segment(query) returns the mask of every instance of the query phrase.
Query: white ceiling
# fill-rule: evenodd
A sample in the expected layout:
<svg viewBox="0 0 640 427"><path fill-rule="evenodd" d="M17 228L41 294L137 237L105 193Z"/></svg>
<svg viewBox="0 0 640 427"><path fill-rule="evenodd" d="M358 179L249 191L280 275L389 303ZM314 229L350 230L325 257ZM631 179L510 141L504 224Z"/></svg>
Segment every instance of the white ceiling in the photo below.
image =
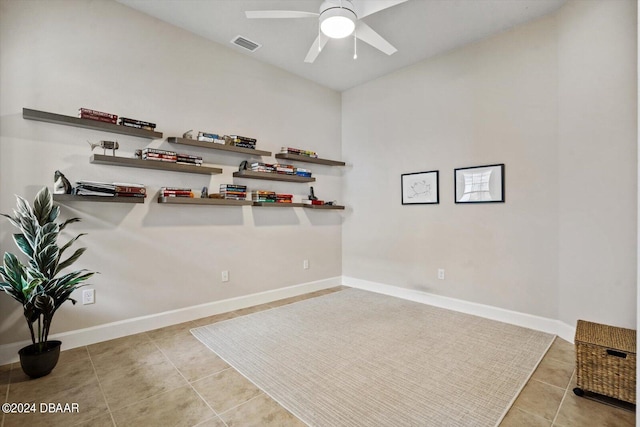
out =
<svg viewBox="0 0 640 427"><path fill-rule="evenodd" d="M353 37L329 41L314 63L305 63L304 58L318 34L318 22L316 18L294 19L246 19L244 12L251 10L294 10L318 12L322 0L116 0L121 3L164 21L216 42L261 61L271 64L335 90L345 90L438 54L481 39L552 12L559 8L567 0L411 0L363 18L366 23L399 50L390 57L358 40L358 59L353 60ZM229 43L237 34L263 45L253 53ZM376 0L352 0L354 4L359 2Z"/></svg>

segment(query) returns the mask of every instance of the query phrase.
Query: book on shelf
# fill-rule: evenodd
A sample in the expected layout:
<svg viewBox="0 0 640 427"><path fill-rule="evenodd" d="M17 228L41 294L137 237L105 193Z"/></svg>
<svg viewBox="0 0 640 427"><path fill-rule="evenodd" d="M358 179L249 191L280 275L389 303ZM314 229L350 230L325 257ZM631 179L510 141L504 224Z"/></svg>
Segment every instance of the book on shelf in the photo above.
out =
<svg viewBox="0 0 640 427"><path fill-rule="evenodd" d="M257 143L257 139L238 135L229 135L230 139L231 137L234 141L240 142L253 143L253 144Z"/></svg>
<svg viewBox="0 0 640 427"><path fill-rule="evenodd" d="M303 199L302 202L303 204L312 205L324 205L325 203L324 201L320 200L313 200Z"/></svg>
<svg viewBox="0 0 640 427"><path fill-rule="evenodd" d="M116 192L115 195L115 197L127 197L142 198L146 198L146 194L133 193L129 192Z"/></svg>
<svg viewBox="0 0 640 427"><path fill-rule="evenodd" d="M195 196L191 188L177 187L161 187L160 192L162 196L167 197L188 197L193 198Z"/></svg>
<svg viewBox="0 0 640 427"><path fill-rule="evenodd" d="M255 145L242 142L234 142L234 144L233 145L240 148L255 149Z"/></svg>
<svg viewBox="0 0 640 427"><path fill-rule="evenodd" d="M160 157L143 155L142 159L144 160L157 161L165 162L176 163L177 161L177 159L168 157Z"/></svg>
<svg viewBox="0 0 640 427"><path fill-rule="evenodd" d="M198 137L203 137L213 139L222 139L222 138L219 134L207 132L198 132Z"/></svg>
<svg viewBox="0 0 640 427"><path fill-rule="evenodd" d="M78 112L79 116L84 115L96 117L102 117L111 120L117 120L118 116L114 114L99 111L91 109L81 107Z"/></svg>
<svg viewBox="0 0 640 427"><path fill-rule="evenodd" d="M247 186L246 185L234 184L220 184L219 187L221 189L239 189L246 190Z"/></svg>
<svg viewBox="0 0 640 427"><path fill-rule="evenodd" d="M147 153L156 154L162 154L166 155L177 156L177 154L175 151L165 150L154 148L147 147L141 150L143 154Z"/></svg>
<svg viewBox="0 0 640 427"><path fill-rule="evenodd" d="M148 130L150 131L154 131L156 129L151 127L142 125L138 125L130 123L124 122L125 123L120 123L120 125L133 128Z"/></svg>
<svg viewBox="0 0 640 427"><path fill-rule="evenodd" d="M116 124L116 120L114 119L110 119L105 117L95 116L87 114L79 114L78 117L82 119L85 119L97 121L107 123Z"/></svg>
<svg viewBox="0 0 640 427"><path fill-rule="evenodd" d="M148 128L155 129L157 124L149 122L136 119L127 118L122 116L119 120L119 124L122 125L126 125L143 126Z"/></svg>
<svg viewBox="0 0 640 427"><path fill-rule="evenodd" d="M146 188L143 184L121 183L113 183L115 187L115 191L118 193L132 193L137 194L146 195Z"/></svg>
<svg viewBox="0 0 640 427"><path fill-rule="evenodd" d="M287 154L291 154L305 156L309 157L316 158L318 157L317 153L313 151L289 147L281 147L281 153Z"/></svg>

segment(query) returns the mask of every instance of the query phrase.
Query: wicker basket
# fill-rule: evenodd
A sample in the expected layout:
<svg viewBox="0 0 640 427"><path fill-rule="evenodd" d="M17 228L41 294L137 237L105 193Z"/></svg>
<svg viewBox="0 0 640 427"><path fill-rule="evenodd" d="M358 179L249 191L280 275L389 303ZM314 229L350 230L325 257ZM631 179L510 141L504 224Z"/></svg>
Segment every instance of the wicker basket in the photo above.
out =
<svg viewBox="0 0 640 427"><path fill-rule="evenodd" d="M628 329L598 324L582 320L578 320L576 329L575 342L577 365L577 388L573 391L578 395L582 395L583 391L589 391L635 404L636 400L636 331Z"/></svg>

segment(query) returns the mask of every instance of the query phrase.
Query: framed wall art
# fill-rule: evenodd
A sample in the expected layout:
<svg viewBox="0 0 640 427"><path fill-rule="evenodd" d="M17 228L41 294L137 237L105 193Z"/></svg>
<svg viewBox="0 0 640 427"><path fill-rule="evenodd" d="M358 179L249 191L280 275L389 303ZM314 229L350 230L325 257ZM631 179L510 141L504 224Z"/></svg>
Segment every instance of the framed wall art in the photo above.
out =
<svg viewBox="0 0 640 427"><path fill-rule="evenodd" d="M504 187L505 183L504 164L489 165L454 169L455 203L504 203L505 199Z"/></svg>
<svg viewBox="0 0 640 427"><path fill-rule="evenodd" d="M429 171L427 172L421 172L402 174L401 179L402 205L417 204L439 204L439 171Z"/></svg>

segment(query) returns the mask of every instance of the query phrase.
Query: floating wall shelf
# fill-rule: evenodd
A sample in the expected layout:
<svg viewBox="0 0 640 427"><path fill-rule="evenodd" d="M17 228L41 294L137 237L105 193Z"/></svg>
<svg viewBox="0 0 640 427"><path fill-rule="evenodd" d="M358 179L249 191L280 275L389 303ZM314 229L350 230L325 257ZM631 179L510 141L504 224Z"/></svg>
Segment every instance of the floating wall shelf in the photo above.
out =
<svg viewBox="0 0 640 427"><path fill-rule="evenodd" d="M294 182L304 183L305 182L315 182L315 178L311 177L305 177L293 175L282 174L266 172L258 172L246 170L242 170L233 173L233 177L241 178L258 179L279 181Z"/></svg>
<svg viewBox="0 0 640 427"><path fill-rule="evenodd" d="M140 204L144 203L145 198L139 197L129 197L107 196L78 195L66 194L53 194L53 200L57 202L99 202L122 203L135 203Z"/></svg>
<svg viewBox="0 0 640 427"><path fill-rule="evenodd" d="M274 156L278 159L283 159L302 162L320 164L334 166L345 166L345 162L312 157L287 153L279 153Z"/></svg>
<svg viewBox="0 0 640 427"><path fill-rule="evenodd" d="M91 156L90 162L93 164L98 164L130 167L150 169L189 173L206 174L222 174L222 169L213 167L188 165L169 162L137 159L133 158L119 157L108 155L103 155L95 154Z"/></svg>
<svg viewBox="0 0 640 427"><path fill-rule="evenodd" d="M335 210L344 210L345 208L344 206L338 205L310 205L304 204L304 208L314 209Z"/></svg>
<svg viewBox="0 0 640 427"><path fill-rule="evenodd" d="M272 156L271 152L228 145L206 142L183 138L175 137L166 138L169 143L186 145L217 150L228 152L258 156Z"/></svg>
<svg viewBox="0 0 640 427"><path fill-rule="evenodd" d="M158 203L169 204L199 205L206 205L229 206L235 206L252 205L252 202L247 200L233 200L225 199L203 198L172 197L168 197L158 196Z"/></svg>
<svg viewBox="0 0 640 427"><path fill-rule="evenodd" d="M288 203L266 202L253 202L253 206L268 207L302 207L305 206L301 203Z"/></svg>
<svg viewBox="0 0 640 427"><path fill-rule="evenodd" d="M152 139L162 138L163 134L159 132L135 128L104 122L89 119L85 119L36 110L23 108L23 118L25 119L45 122L108 132L143 138Z"/></svg>

